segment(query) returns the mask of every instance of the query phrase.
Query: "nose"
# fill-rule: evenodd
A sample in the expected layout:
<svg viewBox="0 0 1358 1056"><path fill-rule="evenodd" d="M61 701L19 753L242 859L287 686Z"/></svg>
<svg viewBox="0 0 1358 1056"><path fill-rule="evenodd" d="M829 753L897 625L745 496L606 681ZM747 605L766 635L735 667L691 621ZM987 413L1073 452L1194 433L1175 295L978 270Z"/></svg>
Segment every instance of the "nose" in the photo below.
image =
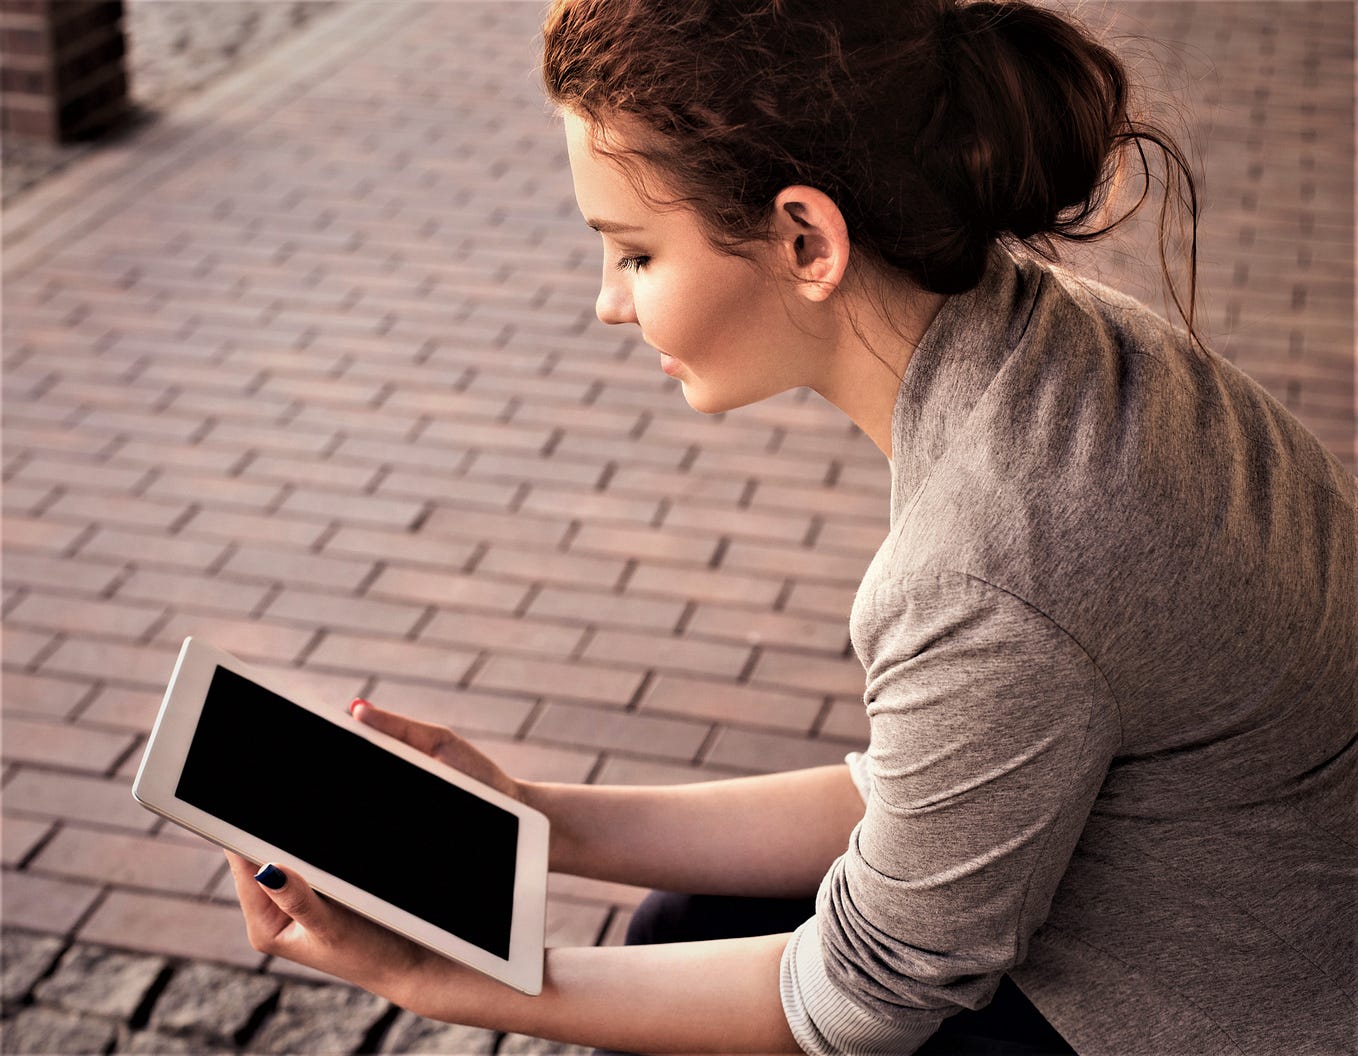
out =
<svg viewBox="0 0 1358 1056"><path fill-rule="evenodd" d="M601 322L612 325L637 322L631 292L631 286L628 276L620 273L605 262L604 271L599 294L596 300L596 315Z"/></svg>

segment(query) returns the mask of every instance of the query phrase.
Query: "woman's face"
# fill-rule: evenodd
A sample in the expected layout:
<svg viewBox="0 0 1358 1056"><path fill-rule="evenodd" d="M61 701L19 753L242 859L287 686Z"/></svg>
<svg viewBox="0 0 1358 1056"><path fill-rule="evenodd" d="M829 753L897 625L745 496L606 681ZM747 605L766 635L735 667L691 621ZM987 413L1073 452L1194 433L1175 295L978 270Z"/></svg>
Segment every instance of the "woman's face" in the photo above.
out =
<svg viewBox="0 0 1358 1056"><path fill-rule="evenodd" d="M787 288L774 279L777 248L756 243L754 262L715 250L706 239L696 213L685 207L660 208L643 199L615 163L592 152L592 132L583 120L568 112L565 117L568 150L578 205L588 224L602 235L604 254L601 288L596 304L597 315L605 324L632 323L640 327L643 339L660 353L660 368L681 382L686 399L694 409L711 414L745 405L807 382L799 365L808 361L810 335L793 320ZM610 139L625 147L627 139L613 132Z"/></svg>

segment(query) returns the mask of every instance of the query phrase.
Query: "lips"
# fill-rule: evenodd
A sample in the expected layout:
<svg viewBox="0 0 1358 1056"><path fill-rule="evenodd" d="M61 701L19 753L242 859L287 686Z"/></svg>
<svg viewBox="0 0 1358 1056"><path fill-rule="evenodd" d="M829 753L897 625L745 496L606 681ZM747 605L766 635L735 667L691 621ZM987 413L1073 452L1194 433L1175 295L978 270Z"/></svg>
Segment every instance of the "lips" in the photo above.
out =
<svg viewBox="0 0 1358 1056"><path fill-rule="evenodd" d="M677 373L681 366L680 361L664 352L660 352L660 361L661 369L668 375L673 376Z"/></svg>

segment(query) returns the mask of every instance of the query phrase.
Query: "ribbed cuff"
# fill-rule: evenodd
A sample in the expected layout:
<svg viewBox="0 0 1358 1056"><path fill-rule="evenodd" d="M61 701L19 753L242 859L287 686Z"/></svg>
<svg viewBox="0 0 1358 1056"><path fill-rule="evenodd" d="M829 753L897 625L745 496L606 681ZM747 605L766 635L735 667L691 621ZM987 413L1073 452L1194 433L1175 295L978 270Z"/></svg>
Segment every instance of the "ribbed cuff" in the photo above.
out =
<svg viewBox="0 0 1358 1056"><path fill-rule="evenodd" d="M814 918L799 927L788 942L781 963L781 998L790 1028L799 1046L811 1056L908 1056L935 1032L940 1020L939 1016L922 1013L919 1022L898 1024L882 1020L859 1006L833 985L825 971L817 922Z"/></svg>

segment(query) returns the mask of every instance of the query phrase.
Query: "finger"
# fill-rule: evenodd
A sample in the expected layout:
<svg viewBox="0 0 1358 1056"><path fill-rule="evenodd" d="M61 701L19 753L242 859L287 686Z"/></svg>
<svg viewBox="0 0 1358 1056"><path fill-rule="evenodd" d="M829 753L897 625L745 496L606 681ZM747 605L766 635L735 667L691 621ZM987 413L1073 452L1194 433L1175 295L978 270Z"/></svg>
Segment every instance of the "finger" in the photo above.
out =
<svg viewBox="0 0 1358 1056"><path fill-rule="evenodd" d="M334 912L299 875L290 869L269 863L252 876L252 883L287 917L315 936L323 938L333 931Z"/></svg>
<svg viewBox="0 0 1358 1056"><path fill-rule="evenodd" d="M226 856L232 873L237 895L245 918L247 933L252 945L271 939L290 923L290 919L259 886L253 878L258 869L254 864L233 852L227 851Z"/></svg>
<svg viewBox="0 0 1358 1056"><path fill-rule="evenodd" d="M451 740L450 731L444 726L419 721L379 708L367 701L359 699L350 705L350 713L363 724L394 737L431 756L437 755Z"/></svg>

